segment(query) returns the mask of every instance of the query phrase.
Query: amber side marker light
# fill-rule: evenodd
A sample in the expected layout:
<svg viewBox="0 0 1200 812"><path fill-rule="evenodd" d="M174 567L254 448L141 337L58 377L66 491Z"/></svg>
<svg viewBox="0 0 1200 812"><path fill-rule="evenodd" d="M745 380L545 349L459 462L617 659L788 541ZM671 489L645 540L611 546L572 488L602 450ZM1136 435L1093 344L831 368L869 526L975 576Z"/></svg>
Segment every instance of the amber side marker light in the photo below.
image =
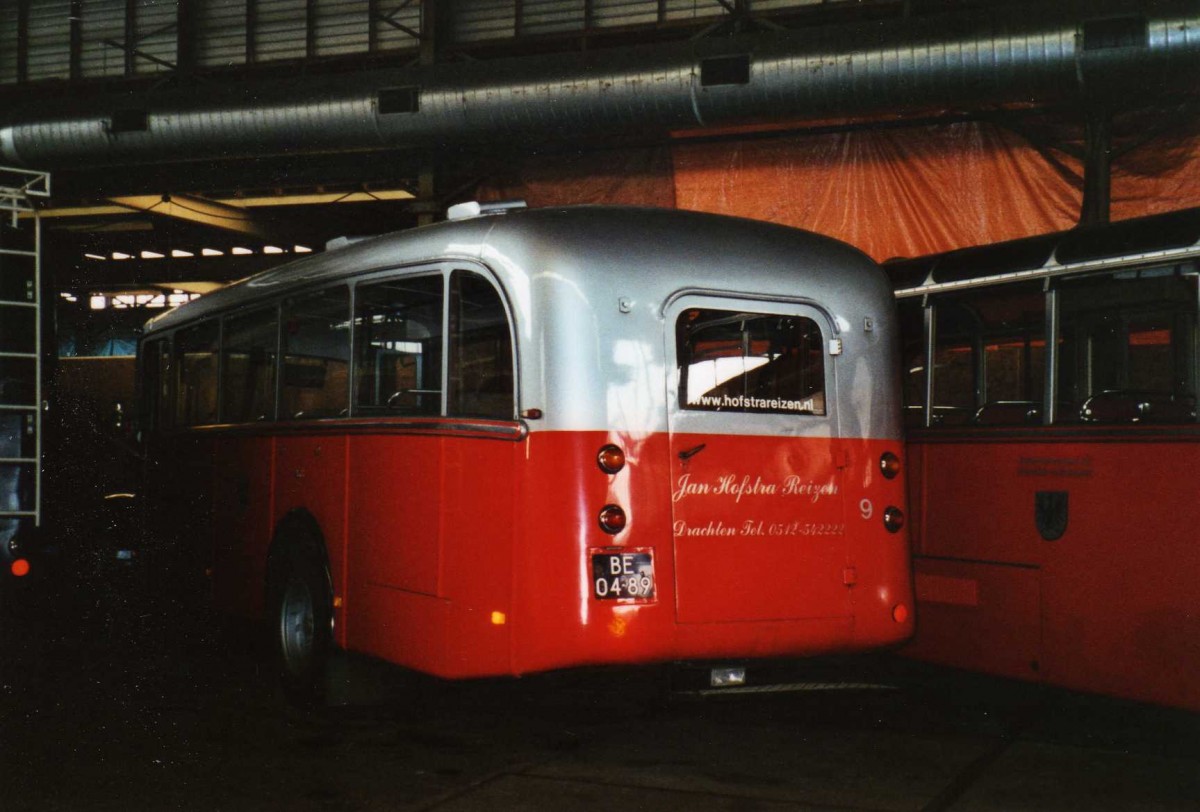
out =
<svg viewBox="0 0 1200 812"><path fill-rule="evenodd" d="M18 577L23 577L29 574L30 570L30 565L28 560L24 559L17 559L12 562L10 569L13 576Z"/></svg>
<svg viewBox="0 0 1200 812"><path fill-rule="evenodd" d="M627 522L627 518L624 510L619 506L610 504L605 506L600 512L598 517L600 528L607 533L615 535L625 528Z"/></svg>
<svg viewBox="0 0 1200 812"><path fill-rule="evenodd" d="M883 513L883 523L886 529L891 533L895 533L901 530L904 526L905 518L903 513L900 509L890 505Z"/></svg>
<svg viewBox="0 0 1200 812"><path fill-rule="evenodd" d="M883 453L880 458L880 469L883 476L888 479L893 479L900 473L901 467L900 458L894 453L889 451Z"/></svg>
<svg viewBox="0 0 1200 812"><path fill-rule="evenodd" d="M611 474L615 474L622 470L626 461L625 454L622 449L615 445L609 444L602 447L598 453L597 460L600 469L606 473Z"/></svg>

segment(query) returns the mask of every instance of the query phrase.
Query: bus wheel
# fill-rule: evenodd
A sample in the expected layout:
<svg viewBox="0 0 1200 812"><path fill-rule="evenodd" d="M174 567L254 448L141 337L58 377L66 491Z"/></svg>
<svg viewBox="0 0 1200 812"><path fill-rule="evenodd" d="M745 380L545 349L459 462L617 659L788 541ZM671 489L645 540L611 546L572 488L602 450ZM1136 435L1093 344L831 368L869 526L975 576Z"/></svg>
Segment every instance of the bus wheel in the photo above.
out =
<svg viewBox="0 0 1200 812"><path fill-rule="evenodd" d="M319 703L324 699L325 678L332 642L332 614L328 576L323 566L312 556L291 550L281 561L275 573L273 594L272 633L275 655L285 696L294 705L308 707Z"/></svg>

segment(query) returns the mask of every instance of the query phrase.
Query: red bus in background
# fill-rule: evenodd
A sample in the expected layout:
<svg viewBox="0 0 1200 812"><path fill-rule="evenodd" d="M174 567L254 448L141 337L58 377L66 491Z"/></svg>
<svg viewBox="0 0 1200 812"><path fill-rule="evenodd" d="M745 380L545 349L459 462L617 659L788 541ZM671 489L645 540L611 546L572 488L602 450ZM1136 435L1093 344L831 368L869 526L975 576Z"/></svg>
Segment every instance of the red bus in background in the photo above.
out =
<svg viewBox="0 0 1200 812"><path fill-rule="evenodd" d="M1197 423L1200 209L894 263L889 269L900 300L918 631L908 655L957 667L1200 711L1200 484L1200 427Z"/></svg>
<svg viewBox="0 0 1200 812"><path fill-rule="evenodd" d="M901 461L895 306L885 274L861 253L827 238L768 224L668 210L593 208L482 212L473 216L327 251L231 286L149 322L138 351L151 510L202 551L216 607L229 614L268 619L288 694L311 700L332 645L445 677L502 675L593 664L808 655L892 645L912 635L912 598Z"/></svg>

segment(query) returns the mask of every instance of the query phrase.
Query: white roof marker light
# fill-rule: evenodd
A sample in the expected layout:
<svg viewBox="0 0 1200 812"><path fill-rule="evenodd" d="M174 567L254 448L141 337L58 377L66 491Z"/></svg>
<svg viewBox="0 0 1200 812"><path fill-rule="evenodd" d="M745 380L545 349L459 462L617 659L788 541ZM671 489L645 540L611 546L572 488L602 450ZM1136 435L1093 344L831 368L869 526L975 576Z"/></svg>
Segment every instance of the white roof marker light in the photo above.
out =
<svg viewBox="0 0 1200 812"><path fill-rule="evenodd" d="M483 203L476 201L469 201L450 206L447 210L447 220L460 220L487 214L502 214L511 210L528 208L525 200L508 200Z"/></svg>

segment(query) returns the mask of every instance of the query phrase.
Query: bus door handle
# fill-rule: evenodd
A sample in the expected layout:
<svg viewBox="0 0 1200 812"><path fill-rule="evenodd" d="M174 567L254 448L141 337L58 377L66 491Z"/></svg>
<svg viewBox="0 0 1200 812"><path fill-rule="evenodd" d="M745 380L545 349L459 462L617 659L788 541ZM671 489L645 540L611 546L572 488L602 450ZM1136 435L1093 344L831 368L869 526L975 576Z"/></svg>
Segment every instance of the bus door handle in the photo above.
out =
<svg viewBox="0 0 1200 812"><path fill-rule="evenodd" d="M679 458L684 461L690 460L693 457L705 449L707 444L702 443L689 449L681 450L678 454Z"/></svg>

